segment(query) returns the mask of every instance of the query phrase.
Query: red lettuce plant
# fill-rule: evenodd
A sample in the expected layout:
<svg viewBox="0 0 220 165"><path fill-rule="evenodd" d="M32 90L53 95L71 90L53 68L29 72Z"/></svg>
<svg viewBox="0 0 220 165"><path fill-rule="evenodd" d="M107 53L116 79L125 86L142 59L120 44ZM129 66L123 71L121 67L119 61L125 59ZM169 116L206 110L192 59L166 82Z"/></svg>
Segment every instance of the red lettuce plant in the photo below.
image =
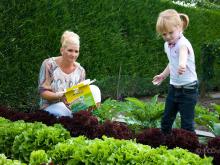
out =
<svg viewBox="0 0 220 165"><path fill-rule="evenodd" d="M195 153L201 157L202 158L206 155L208 154L206 152L208 147L206 146L208 145L202 144L200 143L198 147L195 151Z"/></svg>
<svg viewBox="0 0 220 165"><path fill-rule="evenodd" d="M49 126L54 124L58 122L55 116L52 115L45 111L39 110L38 110L34 112L30 112L28 113L11 110L3 107L0 107L0 116L1 116L10 120L13 121L23 120L27 122L37 122L35 121L41 122Z"/></svg>
<svg viewBox="0 0 220 165"><path fill-rule="evenodd" d="M48 113L48 112L42 110L38 110L36 111L31 113L27 113L29 114L27 119L24 120L27 122L41 122L49 126L51 126L58 122L57 118L53 115Z"/></svg>
<svg viewBox="0 0 220 165"><path fill-rule="evenodd" d="M185 149L187 149L192 152L195 152L196 150L199 146L199 141L197 135L195 133L182 129L173 129L171 134L170 135L166 135L166 145L167 147L173 149L171 148L179 147Z"/></svg>
<svg viewBox="0 0 220 165"><path fill-rule="evenodd" d="M210 156L214 157L213 162L214 165L218 165L220 162L220 136L216 137L212 139L211 138L208 142L208 147L206 151L206 155L209 156Z"/></svg>
<svg viewBox="0 0 220 165"><path fill-rule="evenodd" d="M160 145L164 145L165 143L165 135L161 132L159 128L150 128L145 130L144 130L140 133L138 134L136 140L137 138L137 142L143 144L148 145L152 147L159 147Z"/></svg>
<svg viewBox="0 0 220 165"><path fill-rule="evenodd" d="M113 122L109 120L106 120L103 124L104 131L104 135L106 135L108 137L113 137L117 139L131 139L133 138L133 134L132 132L126 124L120 122L114 121Z"/></svg>
<svg viewBox="0 0 220 165"><path fill-rule="evenodd" d="M208 147L213 148L217 149L215 150L220 150L220 136L219 136L217 137L216 137L212 139L211 138L208 142Z"/></svg>
<svg viewBox="0 0 220 165"><path fill-rule="evenodd" d="M16 112L12 110L10 110L4 107L0 107L0 116L10 120L12 116L16 114L18 112Z"/></svg>
<svg viewBox="0 0 220 165"><path fill-rule="evenodd" d="M91 112L85 111L80 111L75 113L74 113L72 118L68 117L61 117L59 120L60 123L64 125L64 127L68 129L73 137L77 137L78 136L83 135L89 138L96 138L97 133L96 132L96 128L98 125L98 119L94 116L92 116Z"/></svg>

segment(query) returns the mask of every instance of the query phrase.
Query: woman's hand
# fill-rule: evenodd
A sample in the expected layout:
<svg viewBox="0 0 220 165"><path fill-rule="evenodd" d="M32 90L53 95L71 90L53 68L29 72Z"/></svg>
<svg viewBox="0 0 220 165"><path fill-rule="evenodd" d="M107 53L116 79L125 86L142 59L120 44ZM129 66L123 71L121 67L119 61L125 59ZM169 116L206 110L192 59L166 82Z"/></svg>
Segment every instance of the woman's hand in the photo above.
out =
<svg viewBox="0 0 220 165"><path fill-rule="evenodd" d="M64 101L66 100L65 97L64 92L56 92L55 94L57 98L57 100L58 100L65 103Z"/></svg>
<svg viewBox="0 0 220 165"><path fill-rule="evenodd" d="M62 101L65 105L69 106L71 104L69 103L68 103L66 98L65 95L64 95L62 99Z"/></svg>

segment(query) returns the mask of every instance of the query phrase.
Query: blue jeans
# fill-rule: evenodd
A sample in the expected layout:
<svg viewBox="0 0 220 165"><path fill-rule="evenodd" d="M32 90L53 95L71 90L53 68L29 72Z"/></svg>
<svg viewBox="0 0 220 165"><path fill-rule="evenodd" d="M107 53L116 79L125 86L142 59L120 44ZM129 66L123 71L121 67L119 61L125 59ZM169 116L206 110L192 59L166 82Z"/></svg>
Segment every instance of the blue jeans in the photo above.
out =
<svg viewBox="0 0 220 165"><path fill-rule="evenodd" d="M181 128L190 131L194 132L194 116L195 106L197 102L198 96L198 86L197 84L193 86L193 89L177 88L176 88L172 85L169 86L168 95L166 99L165 109L164 112L161 123L161 129L164 134L168 134L171 133L173 123L176 118L176 116L178 112L180 113L181 121Z"/></svg>

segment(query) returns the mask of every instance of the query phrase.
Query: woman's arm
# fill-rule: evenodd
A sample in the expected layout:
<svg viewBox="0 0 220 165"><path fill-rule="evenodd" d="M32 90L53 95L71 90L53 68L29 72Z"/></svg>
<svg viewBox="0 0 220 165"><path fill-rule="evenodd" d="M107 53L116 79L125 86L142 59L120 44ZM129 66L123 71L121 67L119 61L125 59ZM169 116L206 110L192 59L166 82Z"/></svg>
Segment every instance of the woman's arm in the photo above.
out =
<svg viewBox="0 0 220 165"><path fill-rule="evenodd" d="M39 83L38 81L39 85L38 88L40 95L43 99L45 99L49 101L54 101L61 100L63 97L64 93L57 92L53 92L51 86L51 82L53 81L51 75L52 75L52 71L51 66L48 62L48 60L45 60L42 64L42 65L40 69L39 78Z"/></svg>
<svg viewBox="0 0 220 165"><path fill-rule="evenodd" d="M45 91L41 93L40 92L40 96L44 99L48 100L49 101L55 101L59 100L59 101L63 100L64 94L64 92L54 92L46 90L47 91Z"/></svg>

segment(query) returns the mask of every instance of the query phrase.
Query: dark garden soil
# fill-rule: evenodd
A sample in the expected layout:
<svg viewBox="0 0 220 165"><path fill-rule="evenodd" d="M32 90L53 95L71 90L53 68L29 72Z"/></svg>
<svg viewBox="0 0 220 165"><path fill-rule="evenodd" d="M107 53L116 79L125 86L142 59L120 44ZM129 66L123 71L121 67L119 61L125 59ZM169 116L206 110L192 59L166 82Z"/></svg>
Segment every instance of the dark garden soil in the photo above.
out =
<svg viewBox="0 0 220 165"><path fill-rule="evenodd" d="M220 98L216 99L218 98L210 98L206 97L208 98L200 98L198 103L205 107L210 108L212 108L211 104L215 103L216 104L220 105Z"/></svg>

